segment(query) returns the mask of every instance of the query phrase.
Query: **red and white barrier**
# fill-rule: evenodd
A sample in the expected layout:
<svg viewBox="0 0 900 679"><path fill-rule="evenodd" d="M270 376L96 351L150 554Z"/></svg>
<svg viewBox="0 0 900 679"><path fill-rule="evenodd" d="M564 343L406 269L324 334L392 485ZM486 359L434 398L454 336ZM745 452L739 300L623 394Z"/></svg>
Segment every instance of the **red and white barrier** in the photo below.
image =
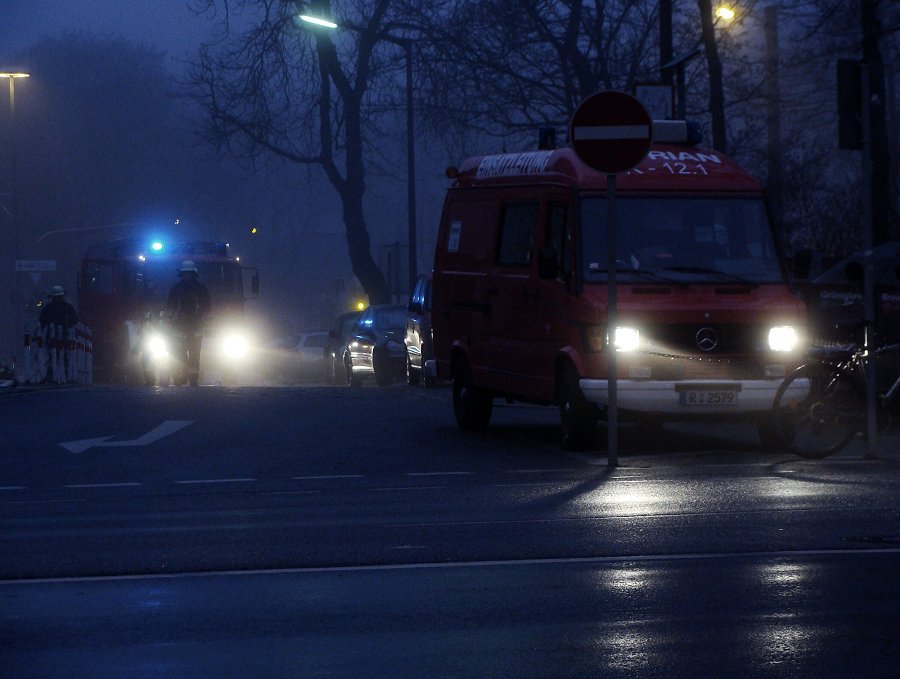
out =
<svg viewBox="0 0 900 679"><path fill-rule="evenodd" d="M36 328L32 333L26 329L23 334L24 382L32 384L47 383L65 384L64 383L93 384L92 339L90 328L80 323L66 332L61 325L52 325L42 328Z"/></svg>

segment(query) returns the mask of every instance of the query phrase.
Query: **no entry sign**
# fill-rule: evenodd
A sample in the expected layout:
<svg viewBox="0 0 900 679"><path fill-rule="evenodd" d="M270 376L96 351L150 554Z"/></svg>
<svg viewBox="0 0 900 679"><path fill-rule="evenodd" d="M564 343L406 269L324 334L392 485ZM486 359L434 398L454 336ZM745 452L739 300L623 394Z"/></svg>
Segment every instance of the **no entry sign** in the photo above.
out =
<svg viewBox="0 0 900 679"><path fill-rule="evenodd" d="M608 175L625 172L638 165L648 152L652 142L652 120L642 104L630 95L615 91L603 91L586 98L577 108L570 123L569 135L574 151L585 164Z"/></svg>

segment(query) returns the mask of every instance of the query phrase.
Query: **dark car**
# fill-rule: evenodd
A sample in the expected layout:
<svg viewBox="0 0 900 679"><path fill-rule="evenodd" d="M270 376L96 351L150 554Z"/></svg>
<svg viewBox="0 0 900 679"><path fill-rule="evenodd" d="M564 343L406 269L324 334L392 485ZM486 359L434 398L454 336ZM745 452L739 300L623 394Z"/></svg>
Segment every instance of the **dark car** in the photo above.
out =
<svg viewBox="0 0 900 679"><path fill-rule="evenodd" d="M419 277L408 302L405 340L406 350L406 368L407 380L410 385L417 385L423 382L427 387L435 382L435 370L431 318L431 290L432 278L431 274L425 274Z"/></svg>
<svg viewBox="0 0 900 679"><path fill-rule="evenodd" d="M346 379L344 367L344 356L347 344L347 340L362 312L354 311L341 314L337 317L328 333L328 337L324 349L324 375L326 383L333 384L343 384Z"/></svg>
<svg viewBox="0 0 900 679"><path fill-rule="evenodd" d="M379 386L386 386L391 384L395 378L402 379L406 369L406 352L404 341L406 330L406 305L395 304L372 306L365 310L356 322L350 335L344 357L347 384L358 387L363 378L372 375Z"/></svg>
<svg viewBox="0 0 900 679"><path fill-rule="evenodd" d="M850 256L823 273L806 286L804 292L809 309L812 339L819 344L848 343L854 340L864 315L863 286L863 262L864 254L860 252ZM900 241L883 243L873 249L874 275L875 327L878 339L883 342L900 342Z"/></svg>

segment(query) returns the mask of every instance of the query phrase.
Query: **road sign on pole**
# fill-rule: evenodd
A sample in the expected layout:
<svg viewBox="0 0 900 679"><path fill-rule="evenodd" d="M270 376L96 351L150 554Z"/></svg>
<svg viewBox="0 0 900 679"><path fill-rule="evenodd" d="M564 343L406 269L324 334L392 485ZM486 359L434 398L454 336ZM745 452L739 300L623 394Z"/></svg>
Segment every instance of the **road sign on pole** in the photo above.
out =
<svg viewBox="0 0 900 679"><path fill-rule="evenodd" d="M607 174L616 174L628 171L641 162L649 150L652 142L652 120L643 105L635 98L625 93L613 91L605 91L590 96L580 104L573 115L569 130L569 135L573 149L585 164Z"/></svg>
<svg viewBox="0 0 900 679"><path fill-rule="evenodd" d="M607 403L608 467L618 467L617 434L617 370L616 349L617 310L616 265L616 174L626 172L640 163L650 149L652 142L652 120L643 105L635 98L622 92L604 91L588 97L577 108L570 123L569 134L573 149L585 164L607 175L607 352L608 356Z"/></svg>
<svg viewBox="0 0 900 679"><path fill-rule="evenodd" d="M15 265L16 272L45 272L56 271L56 260L16 260Z"/></svg>

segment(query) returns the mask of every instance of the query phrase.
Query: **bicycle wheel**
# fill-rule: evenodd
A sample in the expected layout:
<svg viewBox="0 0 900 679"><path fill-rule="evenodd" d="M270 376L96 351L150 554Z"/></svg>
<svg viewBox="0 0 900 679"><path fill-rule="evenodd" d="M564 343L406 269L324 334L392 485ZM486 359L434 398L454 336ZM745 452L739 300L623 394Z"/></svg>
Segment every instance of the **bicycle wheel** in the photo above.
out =
<svg viewBox="0 0 900 679"><path fill-rule="evenodd" d="M793 453L808 459L820 459L828 456L843 448L860 430L863 411L863 401L859 390L850 376L842 372L835 372L829 365L809 364L798 368L783 381L776 393L773 408L773 412L776 428Z"/></svg>

